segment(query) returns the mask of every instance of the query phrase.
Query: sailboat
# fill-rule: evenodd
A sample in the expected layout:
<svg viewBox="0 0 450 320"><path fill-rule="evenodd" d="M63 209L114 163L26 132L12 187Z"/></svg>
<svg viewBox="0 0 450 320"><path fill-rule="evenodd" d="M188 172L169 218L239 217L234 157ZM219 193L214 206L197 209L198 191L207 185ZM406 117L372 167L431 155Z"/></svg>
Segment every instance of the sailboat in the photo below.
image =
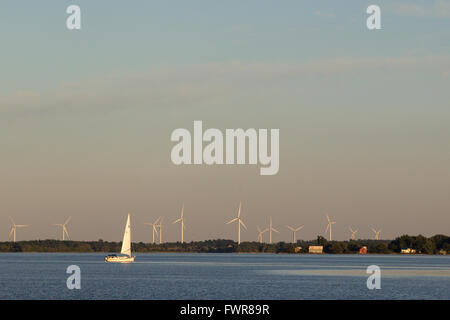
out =
<svg viewBox="0 0 450 320"><path fill-rule="evenodd" d="M116 255L115 254L106 256L105 259L106 262L112 262L127 263L134 262L135 256L132 256L131 247L131 234L130 217L130 213L128 213L128 215L123 238L121 252L122 256Z"/></svg>

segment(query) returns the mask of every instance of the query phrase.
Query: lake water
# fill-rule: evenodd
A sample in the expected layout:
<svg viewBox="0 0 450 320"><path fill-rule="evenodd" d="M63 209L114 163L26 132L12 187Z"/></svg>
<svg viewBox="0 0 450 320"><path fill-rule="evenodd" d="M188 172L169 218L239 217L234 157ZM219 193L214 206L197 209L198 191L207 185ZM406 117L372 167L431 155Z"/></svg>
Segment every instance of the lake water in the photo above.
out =
<svg viewBox="0 0 450 320"><path fill-rule="evenodd" d="M450 299L450 256L353 255L305 255L247 254L177 254L169 253L147 254L137 254L136 262L131 264L104 263L104 254L18 253L1 253L0 258L0 299ZM370 265L378 265L381 269L381 290L369 290L366 285L367 277L366 268ZM69 290L66 285L66 280L70 275L65 272L68 265L78 265L81 270L81 290Z"/></svg>

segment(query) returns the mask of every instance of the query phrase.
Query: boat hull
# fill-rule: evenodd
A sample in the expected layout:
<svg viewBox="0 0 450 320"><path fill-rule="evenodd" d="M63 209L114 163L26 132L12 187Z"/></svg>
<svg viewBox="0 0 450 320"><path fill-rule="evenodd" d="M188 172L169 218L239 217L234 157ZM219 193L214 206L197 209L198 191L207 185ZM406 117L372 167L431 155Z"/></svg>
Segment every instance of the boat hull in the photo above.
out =
<svg viewBox="0 0 450 320"><path fill-rule="evenodd" d="M105 262L125 263L129 263L134 262L135 256L130 256L132 257L126 256L109 256L105 257Z"/></svg>

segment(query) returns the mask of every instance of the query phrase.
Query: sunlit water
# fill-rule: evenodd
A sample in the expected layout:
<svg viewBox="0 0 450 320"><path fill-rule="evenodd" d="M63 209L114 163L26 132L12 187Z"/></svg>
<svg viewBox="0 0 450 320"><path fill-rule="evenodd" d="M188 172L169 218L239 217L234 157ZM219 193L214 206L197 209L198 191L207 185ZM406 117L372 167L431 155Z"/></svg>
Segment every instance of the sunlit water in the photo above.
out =
<svg viewBox="0 0 450 320"><path fill-rule="evenodd" d="M291 255L257 254L137 254L136 262L131 264L104 263L104 254L10 253L0 255L0 299L450 299L450 257L446 256L354 255ZM70 265L78 265L81 269L81 290L69 290L66 285L67 276L66 269ZM365 269L370 265L378 265L381 269L381 290L369 290L366 284L368 276Z"/></svg>

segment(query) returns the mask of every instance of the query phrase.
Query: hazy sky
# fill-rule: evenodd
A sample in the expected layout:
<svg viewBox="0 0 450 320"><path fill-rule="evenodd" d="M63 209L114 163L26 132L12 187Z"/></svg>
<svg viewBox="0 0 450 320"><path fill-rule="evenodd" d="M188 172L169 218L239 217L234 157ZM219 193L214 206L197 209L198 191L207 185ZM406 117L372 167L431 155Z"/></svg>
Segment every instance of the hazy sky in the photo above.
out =
<svg viewBox="0 0 450 320"><path fill-rule="evenodd" d="M172 225L185 202L186 241L219 238L236 239L236 226L224 224L236 215L239 200L243 201L242 216L249 230L242 232L242 240L257 240L256 226L265 227L273 215L274 226L282 233L273 235L275 241L292 239L286 225L305 225L296 238L311 239L324 232L326 226L325 211L335 220L334 234L337 239L349 239L348 227L359 229L357 237L373 237L370 227L382 228L381 238L391 238L405 233L431 235L450 232L450 1L235 1L136 1L131 4L121 1L7 1L0 3L0 241L8 240L10 215L20 224L30 224L29 228L18 230L17 240L55 238L61 234L52 223L62 223L70 214L69 235L76 240L121 240L127 212L132 212L133 241L151 241L151 229L142 223L164 216L164 241L179 240L179 225ZM193 129L193 120L203 120L204 128L280 128L280 170L276 176L259 176L259 166L175 166L170 159L170 133L177 128ZM81 7L82 30L69 32L65 23L67 6L74 3ZM369 31L366 27L366 7L374 2L381 7L382 30Z"/></svg>

